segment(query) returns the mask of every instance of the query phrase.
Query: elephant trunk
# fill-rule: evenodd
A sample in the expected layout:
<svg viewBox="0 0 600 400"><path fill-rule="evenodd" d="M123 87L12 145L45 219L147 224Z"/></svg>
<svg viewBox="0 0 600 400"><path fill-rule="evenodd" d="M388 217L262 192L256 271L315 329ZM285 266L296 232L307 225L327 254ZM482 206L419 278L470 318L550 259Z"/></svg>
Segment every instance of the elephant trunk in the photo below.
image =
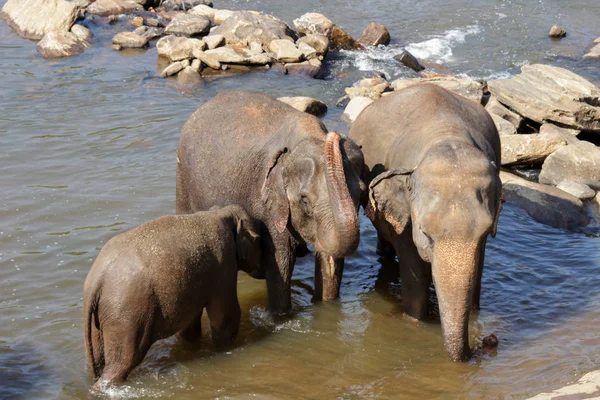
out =
<svg viewBox="0 0 600 400"><path fill-rule="evenodd" d="M471 308L472 294L475 286L479 247L477 243L470 244L456 243L449 241L444 241L436 244L432 265L432 274L438 301L445 347L450 358L455 361L467 361L471 356L471 351L469 345L468 334L469 316Z"/></svg>
<svg viewBox="0 0 600 400"><path fill-rule="evenodd" d="M344 258L339 258L335 259L331 256L320 253L315 253L315 285L314 294L312 299L313 301L322 300L326 301L336 299L339 295L341 281L344 265Z"/></svg>
<svg viewBox="0 0 600 400"><path fill-rule="evenodd" d="M331 132L327 135L325 152L326 160L326 179L329 197L331 214L330 220L322 224L319 243L322 247L321 251L335 259L349 255L357 249L359 241L359 227L356 207L350 195L345 177L341 150L340 146L341 136L335 132Z"/></svg>

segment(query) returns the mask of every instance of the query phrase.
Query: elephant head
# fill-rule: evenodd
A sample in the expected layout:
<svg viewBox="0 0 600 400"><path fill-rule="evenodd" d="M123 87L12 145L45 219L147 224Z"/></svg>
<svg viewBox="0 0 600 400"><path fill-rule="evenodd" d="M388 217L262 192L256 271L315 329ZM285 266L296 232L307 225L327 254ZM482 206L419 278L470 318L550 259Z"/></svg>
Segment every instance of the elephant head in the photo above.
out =
<svg viewBox="0 0 600 400"><path fill-rule="evenodd" d="M365 191L365 187L360 177L364 163L360 149L351 140L343 139L337 132L329 132L325 138L312 136L301 140L292 148L283 148L272 156L272 161L263 186L263 198L272 216L274 225L280 233L288 229L293 236L314 247L317 254L317 263L321 263L322 269L323 286L316 288L315 298L331 299L339 296L339 283L343 266L343 258L356 250L359 242L359 225L357 215L360 198Z"/></svg>
<svg viewBox="0 0 600 400"><path fill-rule="evenodd" d="M414 170L394 169L386 171L373 179L370 186L367 214L371 219L380 218L388 222L398 236L407 228L412 227L412 238L421 258L431 264L432 276L438 299L445 346L449 356L454 360L467 360L471 354L468 341L468 323L473 293L480 278L479 264L482 260L487 234L494 236L501 207L501 186L496 165L487 158L481 151L470 145L437 146L431 149Z"/></svg>

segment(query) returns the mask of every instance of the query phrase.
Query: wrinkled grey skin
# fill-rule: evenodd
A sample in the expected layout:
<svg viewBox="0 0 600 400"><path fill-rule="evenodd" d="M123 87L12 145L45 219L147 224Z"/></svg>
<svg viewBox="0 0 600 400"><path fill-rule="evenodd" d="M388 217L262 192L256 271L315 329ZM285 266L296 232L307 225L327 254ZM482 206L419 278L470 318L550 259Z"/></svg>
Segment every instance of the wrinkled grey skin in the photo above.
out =
<svg viewBox="0 0 600 400"><path fill-rule="evenodd" d="M359 177L363 172L364 165L361 151L354 143L333 132L329 133L319 119L264 94L243 91L221 92L201 106L190 118L183 128L177 152L177 182L176 205L177 213L189 213L219 205L234 203L242 205L252 217L262 222L263 251L262 270L266 277L270 309L281 314L291 309L291 278L296 257L306 254L306 244L312 245L316 251L315 282L314 299L328 300L338 297L343 267L343 258L356 250L359 241L358 206L365 187Z"/></svg>
<svg viewBox="0 0 600 400"><path fill-rule="evenodd" d="M240 206L228 207L187 215L167 216L156 219L114 237L107 242L100 252L87 276L84 286L83 309L88 368L98 380L96 386L123 382L134 367L142 361L152 343L177 333L185 340L192 341L200 339L202 311L206 308L210 321L212 337L216 344L223 344L233 340L239 328L240 314L236 285L238 268L251 274L259 265L261 256L257 221L251 220Z"/></svg>
<svg viewBox="0 0 600 400"><path fill-rule="evenodd" d="M369 171L369 191L366 213L373 222L378 232L378 252L384 252L390 243L397 254L401 269L403 309L410 316L421 320L428 315L428 288L432 278L437 294L446 350L452 360L467 360L471 354L468 341L468 323L470 311L479 308L479 302L485 245L488 234L494 236L501 205L501 185L498 168L500 164L500 143L498 134L492 119L482 106L432 84L420 84L400 91L375 101L362 112L351 127L349 137L361 145Z"/></svg>

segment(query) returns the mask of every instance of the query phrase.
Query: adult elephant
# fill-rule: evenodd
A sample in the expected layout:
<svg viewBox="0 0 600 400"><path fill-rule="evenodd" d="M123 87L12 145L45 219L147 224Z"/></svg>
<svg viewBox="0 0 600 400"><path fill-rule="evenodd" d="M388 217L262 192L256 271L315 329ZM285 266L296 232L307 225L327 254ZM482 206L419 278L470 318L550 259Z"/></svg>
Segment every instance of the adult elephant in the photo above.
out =
<svg viewBox="0 0 600 400"><path fill-rule="evenodd" d="M366 164L369 169L369 191L366 213L373 222L378 232L378 252L385 252L392 244L400 264L403 309L410 316L421 320L428 315L428 290L432 277L437 295L445 345L449 357L454 360L467 360L471 354L468 341L468 325L470 310L478 309L485 247L488 234L494 236L501 207L501 182L499 178L500 152L500 140L492 119L482 106L433 84L418 84L376 100L361 113L351 127L349 137L362 147Z"/></svg>
<svg viewBox="0 0 600 400"><path fill-rule="evenodd" d="M264 242L262 266L267 281L269 308L276 312L287 312L291 307L291 278L296 256L306 254L306 244L312 245L316 252L314 299L330 300L338 297L344 262L343 258L356 250L359 240L359 227L357 211L365 187L360 178L364 164L362 153L355 144L334 132L329 133L319 119L263 94L244 91L221 92L201 106L190 118L183 127L177 151L177 174L176 207L178 213L190 213L217 205L239 204L254 218L262 222L261 236Z"/></svg>

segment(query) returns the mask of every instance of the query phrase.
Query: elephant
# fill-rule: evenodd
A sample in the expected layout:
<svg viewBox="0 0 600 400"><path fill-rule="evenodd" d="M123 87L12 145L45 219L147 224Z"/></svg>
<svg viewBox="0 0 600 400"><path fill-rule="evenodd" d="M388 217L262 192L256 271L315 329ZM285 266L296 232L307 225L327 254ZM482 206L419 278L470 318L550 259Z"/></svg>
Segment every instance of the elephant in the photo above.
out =
<svg viewBox="0 0 600 400"><path fill-rule="evenodd" d="M96 380L96 387L102 388L109 384L120 384L143 359L153 343L178 333L185 341L197 341L201 335L201 317L205 307L210 323L212 340L218 345L227 344L237 336L241 312L237 297L237 270L251 273L260 266L261 252L258 221L252 220L241 206L231 206L185 215L171 215L158 218L111 238L103 247L92 266L85 280L83 292L83 314L88 367Z"/></svg>
<svg viewBox="0 0 600 400"><path fill-rule="evenodd" d="M362 153L356 144L335 132L329 132L318 118L298 110L265 94L247 91L222 92L199 107L183 126L177 151L176 213L189 213L219 205L234 203L242 205L251 217L261 221L263 256L259 277L266 278L269 309L276 315L286 314L291 308L291 278L296 257L307 254L307 244L316 251L314 300L329 300L338 298L345 257L353 253L357 248L359 241L358 207L366 187L360 177L365 171Z"/></svg>
<svg viewBox="0 0 600 400"><path fill-rule="evenodd" d="M364 212L373 222L378 234L377 252L396 254L400 265L401 291L403 310L410 318L423 319L429 314L428 293L432 278L437 297L445 347L450 358L456 361L469 359L471 355L468 339L468 324L470 311L479 309L485 246L488 235L495 236L501 206L502 188L499 173L501 147L498 133L491 117L481 105L434 84L422 83L398 91L375 101L363 110L350 128L349 137L362 147L367 168L368 193Z"/></svg>

